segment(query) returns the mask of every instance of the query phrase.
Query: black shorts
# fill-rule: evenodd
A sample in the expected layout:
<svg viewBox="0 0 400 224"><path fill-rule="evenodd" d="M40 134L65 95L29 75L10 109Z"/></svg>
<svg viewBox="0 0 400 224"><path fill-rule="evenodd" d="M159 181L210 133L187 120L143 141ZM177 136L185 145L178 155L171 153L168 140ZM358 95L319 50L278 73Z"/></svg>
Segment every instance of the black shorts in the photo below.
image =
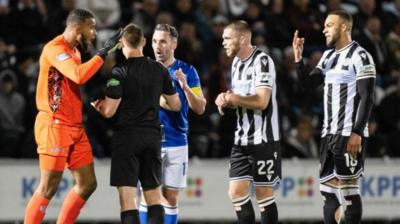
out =
<svg viewBox="0 0 400 224"><path fill-rule="evenodd" d="M280 182L281 176L281 150L279 141L274 141L276 142L271 142L248 146L242 146L234 145L232 149L230 161L230 165L229 176L231 181L246 179L253 181L255 186L273 186Z"/></svg>
<svg viewBox="0 0 400 224"><path fill-rule="evenodd" d="M121 129L115 130L112 142L112 148L111 171L110 182L111 186L128 186L137 187L138 181L139 179L143 188L155 188L161 185L161 171L162 167L161 152L161 137L160 130L156 128L142 128L138 129L130 128Z"/></svg>
<svg viewBox="0 0 400 224"><path fill-rule="evenodd" d="M364 166L365 158L365 154L367 143L367 138L363 137L362 140L362 151L358 154L356 159L353 159L347 152L347 144L350 136L334 135L327 135L321 139L320 152L320 182L323 183L333 178L344 179L342 180L358 178L363 175Z"/></svg>

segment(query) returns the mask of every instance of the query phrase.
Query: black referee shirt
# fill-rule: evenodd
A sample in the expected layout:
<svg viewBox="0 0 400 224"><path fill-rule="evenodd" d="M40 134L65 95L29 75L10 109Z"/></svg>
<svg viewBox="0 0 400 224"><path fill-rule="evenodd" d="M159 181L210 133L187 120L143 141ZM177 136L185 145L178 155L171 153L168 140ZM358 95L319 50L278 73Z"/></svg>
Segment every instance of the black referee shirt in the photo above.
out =
<svg viewBox="0 0 400 224"><path fill-rule="evenodd" d="M146 57L140 57L138 58L129 58L122 63L117 65L112 69L112 73L107 82L106 96L110 98L117 99L122 98L121 102L115 116L116 122L116 126L143 127L159 127L159 104L161 94L172 95L177 92L166 68L156 61Z"/></svg>

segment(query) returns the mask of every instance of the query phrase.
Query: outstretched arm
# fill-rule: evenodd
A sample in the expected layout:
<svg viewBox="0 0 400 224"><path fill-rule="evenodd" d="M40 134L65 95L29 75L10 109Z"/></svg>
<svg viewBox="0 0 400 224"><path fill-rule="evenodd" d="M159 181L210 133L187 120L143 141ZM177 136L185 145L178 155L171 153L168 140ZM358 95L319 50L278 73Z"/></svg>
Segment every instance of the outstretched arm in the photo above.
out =
<svg viewBox="0 0 400 224"><path fill-rule="evenodd" d="M306 88L314 88L322 84L324 79L323 72L320 68L315 68L308 74L305 67L302 57L304 46L305 39L298 36L298 30L296 30L294 34L293 39L292 45L293 49L297 72L299 75L300 81L306 85Z"/></svg>

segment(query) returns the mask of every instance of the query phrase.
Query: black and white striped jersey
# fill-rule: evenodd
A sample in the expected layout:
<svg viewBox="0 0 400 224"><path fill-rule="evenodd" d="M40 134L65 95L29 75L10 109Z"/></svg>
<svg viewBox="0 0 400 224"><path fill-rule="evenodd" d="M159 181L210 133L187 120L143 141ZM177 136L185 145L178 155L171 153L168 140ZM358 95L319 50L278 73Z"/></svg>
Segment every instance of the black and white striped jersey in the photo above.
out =
<svg viewBox="0 0 400 224"><path fill-rule="evenodd" d="M237 57L235 57L232 63L232 91L236 94L243 96L255 95L256 91L256 88L268 88L272 89L271 97L268 105L266 109L262 110L251 109L240 107L236 108L237 121L234 144L243 146L260 144L264 142L277 141L280 139L280 134L278 118L278 108L276 100L276 75L274 62L272 60L267 54L256 48L255 47L252 53L246 60L242 61Z"/></svg>
<svg viewBox="0 0 400 224"><path fill-rule="evenodd" d="M357 86L357 81L363 79L376 77L375 65L372 56L356 42L354 41L340 50L330 49L326 50L316 68L321 70L324 76L324 118L322 136L323 137L329 134L339 134L345 136L349 136L353 130L359 109L360 98ZM368 136L367 123L361 132L362 136Z"/></svg>

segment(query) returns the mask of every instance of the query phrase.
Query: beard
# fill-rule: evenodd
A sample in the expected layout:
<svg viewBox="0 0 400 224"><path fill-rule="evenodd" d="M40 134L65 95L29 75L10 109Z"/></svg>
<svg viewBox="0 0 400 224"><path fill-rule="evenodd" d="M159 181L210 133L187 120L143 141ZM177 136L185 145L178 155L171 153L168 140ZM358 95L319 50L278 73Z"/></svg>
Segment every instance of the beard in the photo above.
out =
<svg viewBox="0 0 400 224"><path fill-rule="evenodd" d="M82 33L82 37L79 41L79 44L80 48L82 51L83 52L87 52L89 51L91 46L92 46L92 44L91 40L83 36L83 35Z"/></svg>
<svg viewBox="0 0 400 224"><path fill-rule="evenodd" d="M239 51L239 48L235 47L234 48L226 49L226 55L230 58L235 57Z"/></svg>
<svg viewBox="0 0 400 224"><path fill-rule="evenodd" d="M330 47L328 48L335 46L337 42L339 39L339 35L337 34L333 36L332 36L329 42L328 38L327 40L326 38L326 43L327 47Z"/></svg>

